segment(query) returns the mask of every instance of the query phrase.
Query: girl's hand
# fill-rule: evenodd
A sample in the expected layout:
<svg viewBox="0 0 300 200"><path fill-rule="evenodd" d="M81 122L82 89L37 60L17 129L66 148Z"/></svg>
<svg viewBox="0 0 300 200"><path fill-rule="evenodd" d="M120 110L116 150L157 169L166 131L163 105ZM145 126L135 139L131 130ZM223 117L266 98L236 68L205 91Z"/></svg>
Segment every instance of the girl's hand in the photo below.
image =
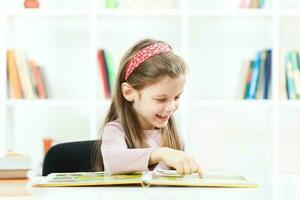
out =
<svg viewBox="0 0 300 200"><path fill-rule="evenodd" d="M182 151L176 150L169 148L163 147L157 149L153 151L151 155L149 164L159 163L157 162L162 161L166 164L166 165L175 169L176 169L177 173L181 175L185 175L194 173L198 173L200 177L204 177L202 171L198 165L192 157L186 153Z"/></svg>

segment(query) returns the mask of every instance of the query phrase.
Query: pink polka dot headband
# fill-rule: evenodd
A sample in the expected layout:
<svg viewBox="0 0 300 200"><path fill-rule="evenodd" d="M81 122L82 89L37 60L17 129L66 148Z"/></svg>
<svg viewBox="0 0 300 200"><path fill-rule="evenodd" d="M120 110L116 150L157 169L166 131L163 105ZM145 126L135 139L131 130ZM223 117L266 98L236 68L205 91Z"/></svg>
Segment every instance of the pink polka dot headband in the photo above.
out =
<svg viewBox="0 0 300 200"><path fill-rule="evenodd" d="M127 80L131 73L142 63L149 58L154 56L163 52L170 52L172 51L168 44L162 43L154 43L137 52L134 57L130 60L126 70L125 76L125 80Z"/></svg>

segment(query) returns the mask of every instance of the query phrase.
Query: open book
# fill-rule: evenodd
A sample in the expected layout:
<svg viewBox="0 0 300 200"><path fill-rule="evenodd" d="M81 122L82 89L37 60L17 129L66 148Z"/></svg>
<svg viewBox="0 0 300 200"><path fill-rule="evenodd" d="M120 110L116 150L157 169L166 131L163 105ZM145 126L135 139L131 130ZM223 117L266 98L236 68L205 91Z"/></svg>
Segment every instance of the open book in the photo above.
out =
<svg viewBox="0 0 300 200"><path fill-rule="evenodd" d="M67 173L53 173L33 184L34 187L55 187L78 186L94 186L117 185L129 185L152 186L178 186L201 187L252 187L258 187L258 185L250 182L246 177L239 175L220 175L213 173L207 173L202 179L196 174L182 176L177 174L176 171L170 170L159 170L161 171L147 172L139 172L131 174L121 175L111 175L106 172L89 172Z"/></svg>

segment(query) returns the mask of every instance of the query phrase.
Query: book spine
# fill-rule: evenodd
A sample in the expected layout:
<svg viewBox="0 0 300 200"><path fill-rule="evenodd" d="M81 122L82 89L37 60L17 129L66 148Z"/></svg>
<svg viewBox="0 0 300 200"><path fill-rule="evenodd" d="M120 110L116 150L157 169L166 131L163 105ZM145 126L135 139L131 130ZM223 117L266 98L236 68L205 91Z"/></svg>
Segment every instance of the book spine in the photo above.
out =
<svg viewBox="0 0 300 200"><path fill-rule="evenodd" d="M290 55L290 53L289 52L286 56L286 79L287 93L288 99L296 99L295 87L294 85L293 72L291 60Z"/></svg>
<svg viewBox="0 0 300 200"><path fill-rule="evenodd" d="M103 49L102 48L101 52L104 63L105 69L107 80L108 96L108 98L111 97L111 91L112 93L111 87L112 87L110 83L111 83L109 71L109 66L108 59L105 55L105 50Z"/></svg>
<svg viewBox="0 0 300 200"><path fill-rule="evenodd" d="M103 50L99 50L97 55L98 61L99 70L100 74L100 77L102 81L104 93L105 98L109 98L110 97L109 92L108 83L108 79L105 65L102 51Z"/></svg>
<svg viewBox="0 0 300 200"><path fill-rule="evenodd" d="M264 82L264 86L263 99L267 99L269 98L269 94L271 82L271 78L272 62L272 52L271 50L267 50L266 53L265 67Z"/></svg>
<svg viewBox="0 0 300 200"><path fill-rule="evenodd" d="M251 0L251 3L250 8L258 8L258 0Z"/></svg>
<svg viewBox="0 0 300 200"><path fill-rule="evenodd" d="M46 98L46 95L44 86L40 72L37 65L34 61L29 62L31 63L32 70L33 74L36 84L36 86L38 97L43 99Z"/></svg>
<svg viewBox="0 0 300 200"><path fill-rule="evenodd" d="M259 77L260 67L260 56L261 52L259 52L256 57L256 58L253 63L252 74L250 85L249 91L249 95L247 99L254 99L256 98L256 94Z"/></svg>
<svg viewBox="0 0 300 200"><path fill-rule="evenodd" d="M29 73L30 74L30 78L32 86L33 94L34 92L34 97L36 98L38 97L37 84L36 79L35 79L33 70L31 61L27 61Z"/></svg>
<svg viewBox="0 0 300 200"><path fill-rule="evenodd" d="M21 83L22 90L25 97L25 98L29 98L31 99L35 98L35 96L33 90L32 81L31 83L29 68L27 64L26 54L24 50L20 50L20 49L15 51L17 67L18 67L18 70Z"/></svg>
<svg viewBox="0 0 300 200"><path fill-rule="evenodd" d="M259 8L265 8L265 1L267 0L260 0L259 3Z"/></svg>
<svg viewBox="0 0 300 200"><path fill-rule="evenodd" d="M23 97L20 80L19 77L18 70L16 65L15 56L13 50L9 50L8 52L7 50L7 65L9 81L10 86L11 96L18 99L23 98Z"/></svg>
<svg viewBox="0 0 300 200"><path fill-rule="evenodd" d="M290 52L290 58L292 66L292 70L294 82L295 88L296 98L299 99L300 97L300 70L298 66L299 64L298 60L298 56L299 56L297 51L292 51L294 52Z"/></svg>
<svg viewBox="0 0 300 200"><path fill-rule="evenodd" d="M112 92L114 87L115 77L115 73L116 75L113 63L113 60L111 54L106 50L105 49L104 54L105 60L107 65L108 73L108 77L110 89L110 95L112 95Z"/></svg>
<svg viewBox="0 0 300 200"><path fill-rule="evenodd" d="M259 74L257 86L256 97L258 99L262 99L263 97L264 88L265 80L264 82L265 69L266 55L266 51L262 51L260 55L260 61L259 72L260 70Z"/></svg>
<svg viewBox="0 0 300 200"><path fill-rule="evenodd" d="M238 7L243 8L250 8L251 0L241 0L240 2L240 6Z"/></svg>
<svg viewBox="0 0 300 200"><path fill-rule="evenodd" d="M247 99L249 96L249 91L252 74L252 71L253 61L250 60L248 63L248 70L246 76L245 86L244 93L244 99Z"/></svg>

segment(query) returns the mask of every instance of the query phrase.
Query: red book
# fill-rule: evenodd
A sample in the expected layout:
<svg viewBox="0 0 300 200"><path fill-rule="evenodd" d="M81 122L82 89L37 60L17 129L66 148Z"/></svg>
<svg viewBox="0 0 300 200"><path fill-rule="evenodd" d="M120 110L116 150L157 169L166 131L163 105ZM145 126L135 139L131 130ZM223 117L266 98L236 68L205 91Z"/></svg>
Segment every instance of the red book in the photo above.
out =
<svg viewBox="0 0 300 200"><path fill-rule="evenodd" d="M46 98L45 88L43 83L42 80L40 72L35 62L31 61L30 62L33 74L36 84L37 91L38 97L39 98Z"/></svg>
<svg viewBox="0 0 300 200"><path fill-rule="evenodd" d="M102 79L103 86L105 99L106 98L110 98L110 94L109 89L107 73L105 65L105 63L102 51L100 49L97 54L99 55L97 55L98 61L100 74L100 78Z"/></svg>

